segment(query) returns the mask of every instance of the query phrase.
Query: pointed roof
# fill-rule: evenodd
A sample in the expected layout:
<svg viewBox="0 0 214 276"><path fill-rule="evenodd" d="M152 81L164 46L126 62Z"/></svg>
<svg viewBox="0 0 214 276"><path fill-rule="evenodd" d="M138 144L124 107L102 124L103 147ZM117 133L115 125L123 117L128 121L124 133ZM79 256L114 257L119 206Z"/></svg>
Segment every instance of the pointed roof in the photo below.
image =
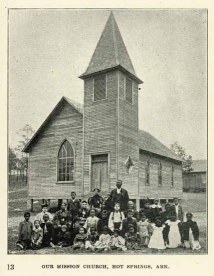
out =
<svg viewBox="0 0 214 276"><path fill-rule="evenodd" d="M127 73L139 83L143 82L138 78L136 74L130 58L119 29L113 14L113 12L111 12L95 50L93 54L88 67L86 71L79 77L83 79L89 76L93 75L97 73L115 68L119 68Z"/></svg>

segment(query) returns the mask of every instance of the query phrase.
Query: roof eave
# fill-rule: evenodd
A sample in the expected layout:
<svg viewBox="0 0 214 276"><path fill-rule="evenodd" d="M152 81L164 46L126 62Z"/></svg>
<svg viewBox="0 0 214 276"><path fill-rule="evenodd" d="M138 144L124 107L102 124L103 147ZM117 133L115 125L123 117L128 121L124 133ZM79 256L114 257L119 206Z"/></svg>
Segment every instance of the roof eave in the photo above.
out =
<svg viewBox="0 0 214 276"><path fill-rule="evenodd" d="M95 75L101 74L114 70L120 70L124 72L129 75L129 77L135 80L138 84L142 84L143 82L143 81L129 71L124 68L124 67L120 65L116 65L116 66L108 68L98 71L90 73L86 73L87 71L81 75L80 74L79 78L84 80L85 79L89 78L90 77L97 76Z"/></svg>
<svg viewBox="0 0 214 276"><path fill-rule="evenodd" d="M174 157L168 157L168 156L157 153L143 149L139 147L139 150L144 151L144 152L158 156L162 156L161 157L177 161L177 162L181 162L182 164L183 160L181 158L177 157L173 158Z"/></svg>

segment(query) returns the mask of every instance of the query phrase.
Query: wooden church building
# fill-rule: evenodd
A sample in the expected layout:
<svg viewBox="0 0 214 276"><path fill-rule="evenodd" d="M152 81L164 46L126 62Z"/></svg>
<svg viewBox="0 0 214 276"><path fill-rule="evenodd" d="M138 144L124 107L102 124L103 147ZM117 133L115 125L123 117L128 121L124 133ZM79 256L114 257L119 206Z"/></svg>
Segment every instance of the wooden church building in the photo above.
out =
<svg viewBox="0 0 214 276"><path fill-rule="evenodd" d="M25 147L23 151L29 153L28 188L29 199L66 199L70 197L70 191L76 191L78 198L85 198L90 197L95 186L101 189L102 194L107 194L114 188L118 179L123 180L123 187L128 190L130 198L136 201L137 209L140 205L140 200L157 197L164 199L182 196L182 160L159 141L147 132L139 130L138 113L138 86L143 82L136 74L121 35L113 14L111 13L86 71L80 77L84 82L84 103L83 107L67 98L63 97Z"/></svg>

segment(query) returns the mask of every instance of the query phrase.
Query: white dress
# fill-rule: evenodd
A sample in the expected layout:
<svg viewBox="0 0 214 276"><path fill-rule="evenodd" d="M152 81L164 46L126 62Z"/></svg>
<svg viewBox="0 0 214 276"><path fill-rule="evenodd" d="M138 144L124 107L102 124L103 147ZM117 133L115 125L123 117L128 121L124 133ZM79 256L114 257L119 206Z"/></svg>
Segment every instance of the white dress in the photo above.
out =
<svg viewBox="0 0 214 276"><path fill-rule="evenodd" d="M173 221L167 220L165 223L169 225L170 228L168 237L169 239L169 243L168 247L171 248L177 248L180 244L181 246L181 236L179 230L178 224L180 223L180 220Z"/></svg>
<svg viewBox="0 0 214 276"><path fill-rule="evenodd" d="M152 225L153 229L153 233L150 239L148 246L148 248L159 249L164 249L166 248L164 242L163 236L163 232L164 226L158 227L154 225Z"/></svg>

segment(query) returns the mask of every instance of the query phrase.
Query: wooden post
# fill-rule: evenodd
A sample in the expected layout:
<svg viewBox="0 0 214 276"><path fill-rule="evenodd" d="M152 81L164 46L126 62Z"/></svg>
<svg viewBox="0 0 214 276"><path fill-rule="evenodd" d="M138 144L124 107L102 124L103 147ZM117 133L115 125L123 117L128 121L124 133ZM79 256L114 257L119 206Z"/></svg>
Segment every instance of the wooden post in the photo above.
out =
<svg viewBox="0 0 214 276"><path fill-rule="evenodd" d="M140 199L136 199L136 211L139 211L140 209Z"/></svg>
<svg viewBox="0 0 214 276"><path fill-rule="evenodd" d="M29 211L33 212L33 199L28 199L27 202L27 210L31 210Z"/></svg>
<svg viewBox="0 0 214 276"><path fill-rule="evenodd" d="M62 201L62 199L58 199L58 209L62 208L61 207Z"/></svg>

